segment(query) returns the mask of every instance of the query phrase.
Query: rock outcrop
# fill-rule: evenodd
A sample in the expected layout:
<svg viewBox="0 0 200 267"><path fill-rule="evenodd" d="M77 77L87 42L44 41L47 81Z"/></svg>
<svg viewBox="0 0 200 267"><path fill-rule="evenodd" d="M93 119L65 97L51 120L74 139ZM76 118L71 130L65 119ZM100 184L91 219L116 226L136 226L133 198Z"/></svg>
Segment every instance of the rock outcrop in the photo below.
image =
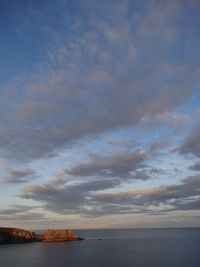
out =
<svg viewBox="0 0 200 267"><path fill-rule="evenodd" d="M69 230L50 230L50 229L46 231L41 235L42 240L46 242L52 242L69 241L74 241L78 239L78 236L75 235L75 233Z"/></svg>
<svg viewBox="0 0 200 267"><path fill-rule="evenodd" d="M33 232L21 229L13 228L8 228L0 227L0 244L11 243L21 243L32 242L41 241L40 237L36 234Z"/></svg>
<svg viewBox="0 0 200 267"><path fill-rule="evenodd" d="M82 240L84 239L76 235L73 231L69 230L48 230L46 231L42 234L37 234L33 232L21 229L13 228L8 228L0 227L0 244L24 243L35 242L43 241L46 242L56 242L71 241Z"/></svg>

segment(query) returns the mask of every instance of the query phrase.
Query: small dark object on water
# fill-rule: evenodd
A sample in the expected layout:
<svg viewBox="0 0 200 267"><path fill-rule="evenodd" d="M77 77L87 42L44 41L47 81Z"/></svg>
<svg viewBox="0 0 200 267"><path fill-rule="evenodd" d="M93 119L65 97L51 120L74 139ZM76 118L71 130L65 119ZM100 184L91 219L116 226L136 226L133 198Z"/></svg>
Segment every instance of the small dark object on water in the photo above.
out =
<svg viewBox="0 0 200 267"><path fill-rule="evenodd" d="M79 238L78 236L77 241L81 241L86 240L84 238L80 237Z"/></svg>

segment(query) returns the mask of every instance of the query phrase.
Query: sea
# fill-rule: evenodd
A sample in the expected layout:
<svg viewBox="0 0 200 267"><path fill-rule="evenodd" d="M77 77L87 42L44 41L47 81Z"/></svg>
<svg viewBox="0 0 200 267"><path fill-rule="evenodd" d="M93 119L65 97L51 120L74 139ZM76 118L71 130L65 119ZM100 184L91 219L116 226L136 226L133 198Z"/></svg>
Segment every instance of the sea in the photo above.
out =
<svg viewBox="0 0 200 267"><path fill-rule="evenodd" d="M0 267L200 267L200 228L189 228L185 229L121 229L75 230L77 234L85 238L85 241L79 241L55 243L43 243L41 242L24 244L0 245Z"/></svg>

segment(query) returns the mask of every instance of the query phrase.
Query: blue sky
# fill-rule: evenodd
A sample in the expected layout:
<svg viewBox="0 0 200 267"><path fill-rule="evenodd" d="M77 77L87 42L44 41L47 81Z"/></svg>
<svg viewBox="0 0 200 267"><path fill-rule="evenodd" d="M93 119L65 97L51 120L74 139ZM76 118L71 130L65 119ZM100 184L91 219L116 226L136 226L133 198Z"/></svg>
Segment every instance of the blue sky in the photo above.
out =
<svg viewBox="0 0 200 267"><path fill-rule="evenodd" d="M0 1L0 22L2 26L0 32L0 171L0 224L34 229L50 227L90 228L129 227L199 227L200 189L200 91L199 86L200 58L200 5L198 0L148 1L113 0L103 1L93 0L77 1L58 0L50 1Z"/></svg>

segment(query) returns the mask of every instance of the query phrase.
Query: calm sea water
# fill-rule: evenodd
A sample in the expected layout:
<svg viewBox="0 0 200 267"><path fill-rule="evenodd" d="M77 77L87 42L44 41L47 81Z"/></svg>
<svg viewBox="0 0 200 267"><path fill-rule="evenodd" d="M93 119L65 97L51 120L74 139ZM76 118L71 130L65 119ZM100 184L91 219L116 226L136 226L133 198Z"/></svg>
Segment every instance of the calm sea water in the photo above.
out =
<svg viewBox="0 0 200 267"><path fill-rule="evenodd" d="M12 245L4 245L0 246L0 266L3 267L87 267L200 267L200 229L139 229L118 230L76 230L76 233L86 238L86 240L78 242L54 243L36 243Z"/></svg>

